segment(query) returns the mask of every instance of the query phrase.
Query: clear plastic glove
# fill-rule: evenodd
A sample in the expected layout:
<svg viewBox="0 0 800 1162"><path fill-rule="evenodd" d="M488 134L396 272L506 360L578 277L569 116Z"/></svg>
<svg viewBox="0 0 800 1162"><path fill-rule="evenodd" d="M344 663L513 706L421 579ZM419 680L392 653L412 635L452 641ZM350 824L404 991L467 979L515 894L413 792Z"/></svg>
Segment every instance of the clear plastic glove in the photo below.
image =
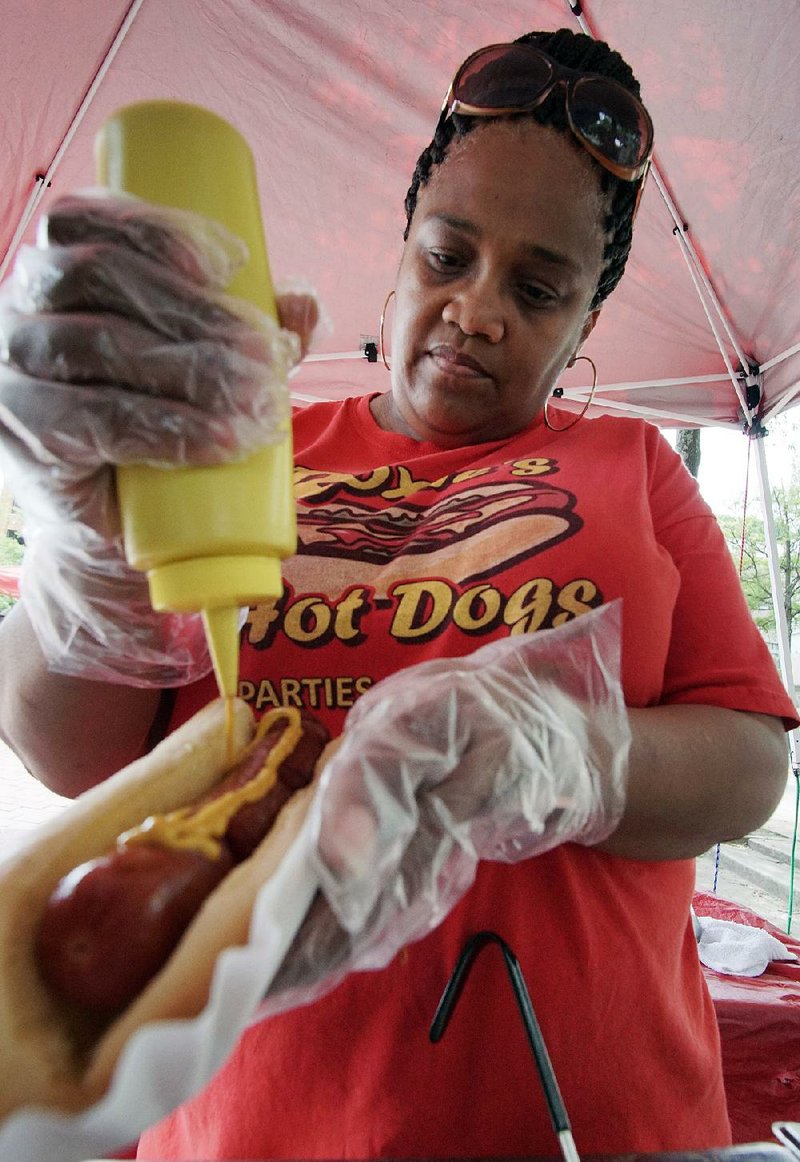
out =
<svg viewBox="0 0 800 1162"><path fill-rule="evenodd" d="M119 464L208 465L238 459L279 438L288 413L286 379L316 323L319 312L311 295L291 294L281 302L288 331L246 303L226 297L222 291L247 256L243 244L214 221L100 191L59 199L41 224L37 246L21 250L12 276L0 290L0 464L25 513L27 547L21 585L25 605L51 668L59 672L143 686L175 685L195 680L210 669L200 618L194 615L158 615L151 610L145 577L127 567L122 547L112 468Z"/></svg>
<svg viewBox="0 0 800 1162"><path fill-rule="evenodd" d="M487 645L466 658L430 661L401 671L367 691L350 711L341 745L326 768L314 807L319 879L323 888L274 987L266 1008L282 1008L320 994L351 970L383 967L402 946L425 935L440 923L472 883L479 860L513 862L533 857L563 843L597 844L614 832L624 810L630 730L620 682L620 602L614 602L556 629L512 637Z"/></svg>

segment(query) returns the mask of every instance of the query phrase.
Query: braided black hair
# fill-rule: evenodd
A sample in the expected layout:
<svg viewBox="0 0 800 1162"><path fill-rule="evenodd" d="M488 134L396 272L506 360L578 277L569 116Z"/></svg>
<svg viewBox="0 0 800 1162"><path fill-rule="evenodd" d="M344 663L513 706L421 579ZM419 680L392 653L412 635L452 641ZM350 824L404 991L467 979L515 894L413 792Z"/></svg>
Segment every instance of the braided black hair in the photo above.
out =
<svg viewBox="0 0 800 1162"><path fill-rule="evenodd" d="M622 277L632 241L632 221L639 184L617 178L591 158L598 172L603 192L610 194L610 210L604 224L607 239L600 278L590 309L596 309L608 296ZM516 39L518 43L533 43L566 67L597 73L614 80L639 97L640 86L626 61L604 42L564 28L552 32L530 32ZM407 220L404 236L407 240L419 191L429 180L433 168L444 161L449 146L454 138L463 136L485 119L455 114L437 127L435 136L419 157L405 201ZM574 141L567 122L565 103L560 87L556 87L543 103L530 112L516 115L533 117L538 123L553 127Z"/></svg>

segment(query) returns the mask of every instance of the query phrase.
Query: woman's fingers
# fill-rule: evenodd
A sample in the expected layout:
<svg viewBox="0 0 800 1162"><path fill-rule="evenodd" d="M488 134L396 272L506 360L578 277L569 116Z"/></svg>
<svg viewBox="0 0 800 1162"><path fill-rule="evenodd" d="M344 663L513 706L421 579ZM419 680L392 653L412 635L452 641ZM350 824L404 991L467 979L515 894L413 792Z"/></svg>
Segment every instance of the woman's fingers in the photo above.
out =
<svg viewBox="0 0 800 1162"><path fill-rule="evenodd" d="M104 242L67 247L22 248L17 259L14 278L8 291L13 308L20 312L32 314L94 312L138 320L166 338L175 339L215 338L224 341L241 331L241 321L218 296L168 266L126 248Z"/></svg>
<svg viewBox="0 0 800 1162"><path fill-rule="evenodd" d="M3 351L3 364L34 379L64 384L128 387L134 393L183 401L215 416L236 412L251 415L258 413L268 359L265 340L256 359L236 348L207 339L191 341L168 341L135 320L100 314L65 314L27 316L0 312L0 347Z"/></svg>
<svg viewBox="0 0 800 1162"><path fill-rule="evenodd" d="M198 284L220 289L227 287L236 271L247 261L247 248L241 240L216 221L187 212L148 203L127 195L119 195L99 190L60 197L51 207L47 215L40 221L38 235L40 247L103 243L124 247L172 269Z"/></svg>
<svg viewBox="0 0 800 1162"><path fill-rule="evenodd" d="M300 358L304 358L309 349L312 336L320 318L320 311L318 301L314 295L308 293L290 292L277 296L277 306L280 324L284 328L297 334L300 338L301 350Z"/></svg>

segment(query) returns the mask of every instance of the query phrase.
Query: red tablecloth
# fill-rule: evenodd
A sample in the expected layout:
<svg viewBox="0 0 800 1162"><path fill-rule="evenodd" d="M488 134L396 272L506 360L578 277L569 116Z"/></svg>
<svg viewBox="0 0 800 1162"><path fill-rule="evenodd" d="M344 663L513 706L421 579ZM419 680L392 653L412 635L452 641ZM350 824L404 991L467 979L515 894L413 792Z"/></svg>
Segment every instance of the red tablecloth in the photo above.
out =
<svg viewBox="0 0 800 1162"><path fill-rule="evenodd" d="M4 566L0 568L0 593L15 597L19 597L19 578L21 570L19 566Z"/></svg>
<svg viewBox="0 0 800 1162"><path fill-rule="evenodd" d="M709 969L704 970L715 1007L721 1035L725 1081L734 1142L741 1143L771 1140L771 1122L783 1120L800 1120L800 963L773 962L761 976L754 978L726 976ZM694 902L696 914L763 928L778 938L800 957L800 940L788 935L745 907L706 893L697 893Z"/></svg>

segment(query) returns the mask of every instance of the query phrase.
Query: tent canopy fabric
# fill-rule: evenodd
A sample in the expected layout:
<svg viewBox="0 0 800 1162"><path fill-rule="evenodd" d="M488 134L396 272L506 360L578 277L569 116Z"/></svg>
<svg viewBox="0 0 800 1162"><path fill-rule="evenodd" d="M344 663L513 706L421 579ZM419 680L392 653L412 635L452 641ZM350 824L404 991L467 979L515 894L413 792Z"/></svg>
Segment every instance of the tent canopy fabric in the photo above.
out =
<svg viewBox="0 0 800 1162"><path fill-rule="evenodd" d="M4 196L0 210L0 258L32 238L35 220L54 195L94 184L93 137L105 118L121 106L143 99L174 98L211 108L241 129L255 153L271 262L277 282L297 276L317 288L334 325L292 382L297 399L335 398L388 387L386 371L360 354L365 342L377 337L379 314L400 258L404 221L403 200L417 156L431 136L444 91L459 61L482 44L512 39L531 28L580 27L576 0L471 0L366 0L85 0L68 6L57 0L4 0L0 66L5 103L0 151ZM603 407L669 425L741 425L747 387L742 362L751 370L751 391L763 390L762 417L800 401L800 9L795 0L735 4L722 0L588 0L581 8L592 32L619 49L634 67L656 127L656 171L645 191L627 275L607 304L585 350L598 365ZM562 380L568 397L585 398L586 378L580 363Z"/></svg>

